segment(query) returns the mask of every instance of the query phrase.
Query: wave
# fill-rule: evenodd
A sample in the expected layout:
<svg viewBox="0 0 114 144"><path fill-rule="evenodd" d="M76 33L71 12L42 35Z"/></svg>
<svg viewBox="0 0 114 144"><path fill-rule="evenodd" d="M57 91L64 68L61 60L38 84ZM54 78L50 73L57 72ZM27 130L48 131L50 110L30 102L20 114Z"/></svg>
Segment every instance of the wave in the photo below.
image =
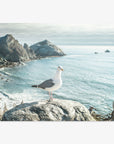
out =
<svg viewBox="0 0 114 144"><path fill-rule="evenodd" d="M10 100L15 100L12 98L7 94L1 91L0 92L1 94Z"/></svg>
<svg viewBox="0 0 114 144"><path fill-rule="evenodd" d="M88 85L90 86L94 86L94 88L102 88L101 87L102 86L103 86L105 90L105 87L104 86L112 88L114 87L114 85L110 83L102 82L96 81L92 81L88 80L90 81L84 80L80 81L83 82ZM100 87L99 87L99 86L100 86Z"/></svg>
<svg viewBox="0 0 114 144"><path fill-rule="evenodd" d="M81 57L86 55L69 55L65 57L69 58L80 57Z"/></svg>
<svg viewBox="0 0 114 144"><path fill-rule="evenodd" d="M11 74L7 72L3 71L0 71L0 73L7 76L11 76Z"/></svg>
<svg viewBox="0 0 114 144"><path fill-rule="evenodd" d="M2 67L4 68L0 68L0 71L2 71L6 68Z"/></svg>

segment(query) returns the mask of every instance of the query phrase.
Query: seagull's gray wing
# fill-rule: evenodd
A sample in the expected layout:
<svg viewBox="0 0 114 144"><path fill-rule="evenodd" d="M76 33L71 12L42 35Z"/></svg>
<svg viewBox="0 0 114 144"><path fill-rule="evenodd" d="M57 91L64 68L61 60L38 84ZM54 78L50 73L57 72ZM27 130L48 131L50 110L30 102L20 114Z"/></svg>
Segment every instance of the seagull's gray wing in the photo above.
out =
<svg viewBox="0 0 114 144"><path fill-rule="evenodd" d="M31 87L43 88L41 89L49 88L53 86L54 86L55 83L54 83L52 79L48 79L50 80L47 80L38 85L34 85Z"/></svg>

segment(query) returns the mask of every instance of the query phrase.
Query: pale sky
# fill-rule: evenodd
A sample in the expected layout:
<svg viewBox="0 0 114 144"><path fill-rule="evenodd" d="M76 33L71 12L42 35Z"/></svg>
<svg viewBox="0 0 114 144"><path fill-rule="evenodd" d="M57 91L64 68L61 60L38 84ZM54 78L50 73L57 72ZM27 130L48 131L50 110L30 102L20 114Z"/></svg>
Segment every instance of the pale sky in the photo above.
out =
<svg viewBox="0 0 114 144"><path fill-rule="evenodd" d="M113 16L114 12L113 4L113 0L3 0L2 2L1 0L0 15L0 22L33 22L57 24L62 24L66 25L73 24L77 25L84 24L102 24L100 25L109 24L114 24L114 20Z"/></svg>
<svg viewBox="0 0 114 144"><path fill-rule="evenodd" d="M37 23L0 23L0 37L5 35L8 34L12 34L21 44L26 43L30 45L35 43L46 39L52 42L57 45L80 45L86 45L90 44L95 45L114 45L114 26L112 25L102 25L104 26L98 25L75 25L53 24L49 24L43 23L45 24Z"/></svg>
<svg viewBox="0 0 114 144"><path fill-rule="evenodd" d="M94 41L99 43L99 41L105 43L113 43L114 31L114 16L113 0L17 0L3 0L2 2L1 0L0 15L0 23L25 23L21 25L17 24L1 24L0 27L0 36L2 36L8 33L10 33L14 35L21 43L26 42L30 44L44 39L48 39L53 42L57 44L61 44L60 40L64 40L64 42L68 42L68 40L72 39L72 45L75 42L79 41L81 42L85 41L89 42L90 40L93 44L93 40ZM30 24L24 24L26 23L32 23ZM32 24L35 23L37 24Z"/></svg>

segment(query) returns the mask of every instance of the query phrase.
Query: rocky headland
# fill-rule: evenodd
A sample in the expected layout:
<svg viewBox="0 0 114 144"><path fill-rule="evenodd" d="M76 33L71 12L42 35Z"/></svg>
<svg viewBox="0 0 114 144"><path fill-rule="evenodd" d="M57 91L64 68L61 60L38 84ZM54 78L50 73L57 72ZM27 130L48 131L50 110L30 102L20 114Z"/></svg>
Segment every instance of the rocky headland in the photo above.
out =
<svg viewBox="0 0 114 144"><path fill-rule="evenodd" d="M39 42L29 47L26 43L22 46L11 34L8 34L3 37L0 37L0 67L4 67L13 66L20 64L22 62L30 61L31 60L43 58L53 56L63 56L65 55L62 51L61 49L54 45L50 42L46 40L45 40L41 42Z"/></svg>

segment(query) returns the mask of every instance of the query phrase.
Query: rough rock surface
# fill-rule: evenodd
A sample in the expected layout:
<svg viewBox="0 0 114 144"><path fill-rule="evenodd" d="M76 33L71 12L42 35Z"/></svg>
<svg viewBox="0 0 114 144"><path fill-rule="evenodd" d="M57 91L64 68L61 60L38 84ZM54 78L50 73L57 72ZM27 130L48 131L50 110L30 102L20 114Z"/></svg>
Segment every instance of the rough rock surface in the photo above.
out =
<svg viewBox="0 0 114 144"><path fill-rule="evenodd" d="M113 108L112 115L112 119L110 120L114 121L114 100L113 103Z"/></svg>
<svg viewBox="0 0 114 144"><path fill-rule="evenodd" d="M64 100L54 99L52 102L44 101L30 103L26 103L19 105L8 111L3 115L2 121L95 121L93 117L90 114L90 113L86 107L78 102L69 100Z"/></svg>
<svg viewBox="0 0 114 144"><path fill-rule="evenodd" d="M32 49L31 50L29 46L28 45L28 44L24 43L24 46L23 46L25 49L30 59L34 59L37 58L36 55Z"/></svg>
<svg viewBox="0 0 114 144"><path fill-rule="evenodd" d="M26 50L13 36L9 34L5 35L7 36L1 37L0 38L0 58L3 58L10 62L13 62L26 61L32 58L33 60L34 56L33 54L33 57L28 56L31 55L28 53L31 53L32 56L32 54L30 50L28 49Z"/></svg>
<svg viewBox="0 0 114 144"><path fill-rule="evenodd" d="M56 56L64 56L65 55L62 50L47 40L46 40L39 42L29 47L33 50L34 50L36 55L41 57Z"/></svg>

